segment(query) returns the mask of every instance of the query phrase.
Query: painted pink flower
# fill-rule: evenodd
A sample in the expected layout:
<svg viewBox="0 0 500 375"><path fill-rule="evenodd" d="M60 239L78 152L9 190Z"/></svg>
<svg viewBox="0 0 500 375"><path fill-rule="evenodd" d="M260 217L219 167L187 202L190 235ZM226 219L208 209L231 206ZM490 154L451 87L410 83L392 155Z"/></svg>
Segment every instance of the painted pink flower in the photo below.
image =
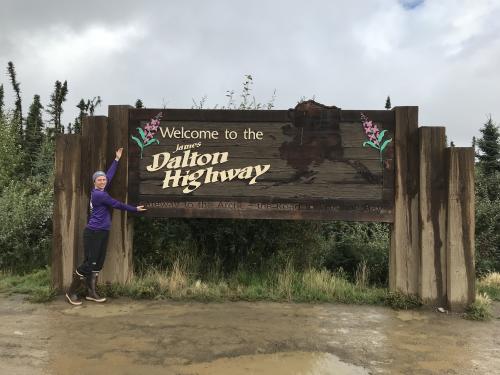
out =
<svg viewBox="0 0 500 375"><path fill-rule="evenodd" d="M370 141L372 141L375 145L380 146L380 142L378 140L380 133L380 132L377 126L363 114L362 113L361 118L363 123L363 127L366 134Z"/></svg>
<svg viewBox="0 0 500 375"><path fill-rule="evenodd" d="M144 128L138 127L136 128L140 136L140 139L132 134L131 139L136 142L139 147L141 151L140 156L142 160L144 148L154 143L160 144L158 140L154 138L157 133L159 129L160 124L160 120L163 114L160 112L145 125Z"/></svg>
<svg viewBox="0 0 500 375"><path fill-rule="evenodd" d="M144 128L145 132L145 134L143 142L145 145L155 136L158 131L160 123L160 118L162 117L162 113L161 112L157 115L146 124Z"/></svg>
<svg viewBox="0 0 500 375"><path fill-rule="evenodd" d="M382 154L384 150L392 141L392 139L383 140L387 130L380 131L377 125L373 124L373 123L367 116L362 113L361 116L362 124L364 132L368 140L363 143L363 147L369 146L378 150L380 155L380 161L383 162Z"/></svg>

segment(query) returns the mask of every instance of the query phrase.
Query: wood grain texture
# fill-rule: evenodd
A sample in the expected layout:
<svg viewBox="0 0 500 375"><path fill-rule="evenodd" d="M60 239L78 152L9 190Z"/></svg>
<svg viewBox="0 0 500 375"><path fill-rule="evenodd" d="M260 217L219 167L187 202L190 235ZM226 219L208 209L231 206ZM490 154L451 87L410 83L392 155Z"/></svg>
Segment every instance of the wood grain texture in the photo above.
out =
<svg viewBox="0 0 500 375"><path fill-rule="evenodd" d="M396 125L394 157L395 167L395 186L394 219L391 234L391 243L389 267L389 282L390 290L402 292L406 294L419 294L419 273L420 255L419 232L419 150L418 127L418 107L394 107Z"/></svg>
<svg viewBox="0 0 500 375"><path fill-rule="evenodd" d="M88 116L83 119L81 139L81 158L80 179L82 187L80 198L80 204L78 214L80 231L77 240L77 264L81 264L84 259L83 236L83 231L88 222L90 211L90 193L93 187L92 176L94 172L99 170L106 171L108 166L106 162L107 124L107 117L103 116Z"/></svg>
<svg viewBox="0 0 500 375"><path fill-rule="evenodd" d="M445 152L446 144L444 127L420 127L419 131L420 151L420 172L419 209L421 254L420 271L420 295L425 303L437 306L446 306L446 226L447 204L447 171L445 167Z"/></svg>
<svg viewBox="0 0 500 375"><path fill-rule="evenodd" d="M133 231L133 221L128 215L126 211L117 210L113 210L112 215L112 224L110 232L106 260L100 278L102 282L112 282L125 283L131 279L133 275L133 261L132 257ZM110 186L109 193L113 198L123 202L127 202L128 170L127 166L128 154L128 123L130 106L122 106L114 105L108 107L108 130L106 150L107 160L111 162L115 157L115 153L118 148L123 147L123 155L120 161L114 178Z"/></svg>
<svg viewBox="0 0 500 375"><path fill-rule="evenodd" d="M461 148L453 147L447 149L448 169L448 204L447 227L447 293L448 307L453 311L463 311L465 307L475 301L475 286L474 243L475 234L474 197L474 150L470 148Z"/></svg>
<svg viewBox="0 0 500 375"><path fill-rule="evenodd" d="M358 200L369 200L368 205L376 207L383 203L387 210L379 218L377 209L362 213L352 212L351 220L392 221L391 195L394 188L394 142L389 142L383 154L373 148L363 145L368 139L361 122L361 113L366 114L381 129L387 130L387 140L394 135L394 113L390 111L346 111L313 103L299 110L277 111L180 110L176 109L130 109L129 133L139 138L138 130L161 112L161 126L155 137L160 142L145 147L140 158L140 150L130 136L129 191L130 201L136 204L150 200L154 195L169 199L183 196L187 199L197 199L218 201L221 195L265 201L280 199L294 199L298 202L313 199L320 201L344 200L354 205ZM216 165L181 167L183 174L213 167L213 171L218 171L262 165L270 165L269 170L257 178L257 184L249 185L247 179L237 179L231 181L207 183L188 193L189 189L163 184L168 172L179 168L164 167L152 173L145 168L153 163L153 155L158 155L159 161L183 155L183 146L193 146L189 155L200 155L226 152L230 159ZM196 217L225 217L226 211L214 209L197 212ZM156 209L147 213L162 216L182 216L181 212L168 209ZM261 133L260 139L246 139L244 132L249 129ZM207 139L185 139L183 135L191 137L194 132L206 132ZM233 131L238 135L235 140L225 137L226 130ZM274 214L269 210L269 218L286 218L283 212ZM330 214L329 219L350 219L346 211L341 217ZM248 212L253 217L265 218L265 212ZM245 215L230 213L228 217L245 217ZM323 212L318 214L318 218L326 218Z"/></svg>
<svg viewBox="0 0 500 375"><path fill-rule="evenodd" d="M76 213L78 212L81 192L80 167L80 162L81 140L79 135L56 135L55 162L54 200L53 217L53 238L52 261L52 285L57 291L62 291L68 287L71 282L72 277L72 273L76 266L76 250L78 234L80 230L78 217Z"/></svg>

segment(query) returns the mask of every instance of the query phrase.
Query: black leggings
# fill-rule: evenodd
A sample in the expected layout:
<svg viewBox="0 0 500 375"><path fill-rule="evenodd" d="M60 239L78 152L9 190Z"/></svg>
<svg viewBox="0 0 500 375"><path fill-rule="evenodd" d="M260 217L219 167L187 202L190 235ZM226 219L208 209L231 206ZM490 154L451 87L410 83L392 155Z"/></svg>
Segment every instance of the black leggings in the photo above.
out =
<svg viewBox="0 0 500 375"><path fill-rule="evenodd" d="M76 270L81 274L87 276L94 272L98 272L102 269L106 255L107 246L109 235L109 231L105 230L92 230L88 228L85 228L83 233L84 253L85 258L84 261Z"/></svg>

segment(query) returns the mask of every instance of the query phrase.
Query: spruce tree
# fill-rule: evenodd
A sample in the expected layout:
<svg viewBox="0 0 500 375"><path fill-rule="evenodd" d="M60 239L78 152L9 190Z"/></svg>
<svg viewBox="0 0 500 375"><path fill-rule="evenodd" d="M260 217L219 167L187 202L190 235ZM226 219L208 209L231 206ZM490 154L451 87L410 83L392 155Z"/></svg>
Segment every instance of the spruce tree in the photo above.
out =
<svg viewBox="0 0 500 375"><path fill-rule="evenodd" d="M4 115L4 89L3 85L4 84L0 85L0 119L2 119Z"/></svg>
<svg viewBox="0 0 500 375"><path fill-rule="evenodd" d="M390 96L387 96L386 102L385 105L385 109L388 110L392 108L391 103Z"/></svg>
<svg viewBox="0 0 500 375"><path fill-rule="evenodd" d="M85 102L83 98L82 98L76 107L79 108L79 113L78 117L75 118L73 126L73 133L76 134L81 134L82 129L83 119L87 114L87 107Z"/></svg>
<svg viewBox="0 0 500 375"><path fill-rule="evenodd" d="M137 99L136 103L135 104L135 108L141 109L139 108L144 108L144 107L143 103L141 99Z"/></svg>
<svg viewBox="0 0 500 375"><path fill-rule="evenodd" d="M10 61L8 63L8 72L11 82L14 91L16 96L15 104L15 108L13 116L13 121L12 123L15 128L17 135L17 142L22 145L23 137L23 127L22 106L22 102L20 92L20 84L17 80L16 75L14 64Z"/></svg>
<svg viewBox="0 0 500 375"><path fill-rule="evenodd" d="M57 80L55 83L54 91L51 95L50 99L50 103L48 106L47 112L50 116L50 122L53 126L53 131L57 134L64 133L64 128L61 122L61 116L63 112L62 104L66 101L66 97L68 92L67 81L61 82Z"/></svg>
<svg viewBox="0 0 500 375"><path fill-rule="evenodd" d="M40 95L34 95L33 103L31 104L26 121L25 137L24 144L25 153L24 168L28 174L33 174L33 165L38 156L43 140L43 128L42 111L43 107L40 101Z"/></svg>
<svg viewBox="0 0 500 375"><path fill-rule="evenodd" d="M482 136L477 141L477 145L479 149L479 153L476 155L483 170L486 175L491 175L496 172L500 172L500 137L499 128L493 122L490 115L488 120L480 130Z"/></svg>

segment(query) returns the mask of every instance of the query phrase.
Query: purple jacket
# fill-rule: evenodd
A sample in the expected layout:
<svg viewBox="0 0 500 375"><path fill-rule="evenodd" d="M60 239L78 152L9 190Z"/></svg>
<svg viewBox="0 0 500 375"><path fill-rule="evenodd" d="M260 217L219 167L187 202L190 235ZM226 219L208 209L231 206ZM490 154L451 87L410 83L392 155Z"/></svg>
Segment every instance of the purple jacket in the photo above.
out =
<svg viewBox="0 0 500 375"><path fill-rule="evenodd" d="M110 230L111 224L111 215L110 208L115 208L132 212L136 212L138 208L126 204L112 198L107 192L107 190L116 171L118 164L117 160L113 160L112 164L106 173L107 181L104 191L94 188L91 190L90 211L91 212L87 227L92 230Z"/></svg>

